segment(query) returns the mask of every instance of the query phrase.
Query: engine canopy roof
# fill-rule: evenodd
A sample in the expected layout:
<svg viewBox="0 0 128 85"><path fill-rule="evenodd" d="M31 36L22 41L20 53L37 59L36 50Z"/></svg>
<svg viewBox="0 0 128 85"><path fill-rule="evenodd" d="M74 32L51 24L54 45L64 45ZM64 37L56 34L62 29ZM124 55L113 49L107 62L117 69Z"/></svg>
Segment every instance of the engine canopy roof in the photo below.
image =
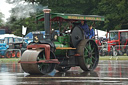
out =
<svg viewBox="0 0 128 85"><path fill-rule="evenodd" d="M71 14L57 13L50 13L51 17L50 16L50 21L75 21L84 20L97 21L104 21L105 20L104 16L94 15L85 15L75 14ZM36 19L40 21L44 21L44 14L41 14L37 16Z"/></svg>

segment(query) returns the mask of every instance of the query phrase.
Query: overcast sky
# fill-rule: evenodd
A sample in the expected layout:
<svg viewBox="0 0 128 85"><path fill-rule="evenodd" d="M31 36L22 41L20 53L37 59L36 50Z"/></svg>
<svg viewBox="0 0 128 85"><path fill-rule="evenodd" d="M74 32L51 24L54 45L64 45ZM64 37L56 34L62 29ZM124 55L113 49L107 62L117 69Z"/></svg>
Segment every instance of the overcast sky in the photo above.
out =
<svg viewBox="0 0 128 85"><path fill-rule="evenodd" d="M0 13L1 11L4 15L5 16L4 21L6 21L6 20L10 15L9 11L13 6L7 3L6 4L6 0L0 0Z"/></svg>

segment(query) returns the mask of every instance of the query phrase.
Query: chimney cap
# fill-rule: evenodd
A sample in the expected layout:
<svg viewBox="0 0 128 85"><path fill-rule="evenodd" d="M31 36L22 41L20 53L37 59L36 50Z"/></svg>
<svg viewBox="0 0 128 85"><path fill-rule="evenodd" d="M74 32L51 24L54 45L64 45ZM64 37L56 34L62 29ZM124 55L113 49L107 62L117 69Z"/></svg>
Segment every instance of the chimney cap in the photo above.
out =
<svg viewBox="0 0 128 85"><path fill-rule="evenodd" d="M43 9L43 12L46 13L50 13L51 9Z"/></svg>

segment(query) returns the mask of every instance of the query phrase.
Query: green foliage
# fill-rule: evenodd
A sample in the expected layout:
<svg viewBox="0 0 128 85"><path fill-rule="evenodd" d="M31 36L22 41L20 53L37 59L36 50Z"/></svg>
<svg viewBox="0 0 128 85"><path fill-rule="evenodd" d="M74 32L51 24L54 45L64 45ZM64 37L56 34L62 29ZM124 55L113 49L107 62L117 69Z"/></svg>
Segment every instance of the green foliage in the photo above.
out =
<svg viewBox="0 0 128 85"><path fill-rule="evenodd" d="M7 22L7 23L11 30L13 34L20 36L22 36L22 26L28 27L27 28L27 33L34 31L41 30L42 30L42 26L43 28L42 23L36 24L35 19L36 18L32 16L28 18L20 19L16 20L16 19L12 17L11 19L10 17L10 21ZM39 29L38 30L38 28L39 28Z"/></svg>
<svg viewBox="0 0 128 85"><path fill-rule="evenodd" d="M109 30L117 29L121 29L121 26L124 25L128 25L128 1L126 0L22 0L30 3L35 4L37 3L43 6L49 6L47 7L53 11L51 12L58 13L68 13L75 14L92 15L98 15L105 16L105 22L96 23L96 28L104 30L110 29ZM21 35L21 29L22 25L26 26L28 28L27 32L39 30L44 30L43 27L43 22L38 23L38 25L35 24L35 16L31 16L28 18L17 19L19 20L15 19L17 18L11 17L9 22L8 20L8 23L14 34ZM6 0L11 2L12 3L14 2L16 3L16 0ZM12 12L12 16L14 12L13 13L14 9ZM18 2L20 2L20 0L17 1ZM42 11L41 13L43 13Z"/></svg>
<svg viewBox="0 0 128 85"><path fill-rule="evenodd" d="M121 29L121 26L124 24L128 24L128 14L127 16L128 12L128 1L126 0L102 0L100 1L102 2L98 3L97 9L98 7L97 14L102 15L104 15L106 19L105 22L105 24L104 29L108 29L109 27L110 30L115 29ZM97 10L92 11L94 12Z"/></svg>
<svg viewBox="0 0 128 85"><path fill-rule="evenodd" d="M96 15L100 15L105 16L105 22L103 23L98 23L98 28L103 29L101 30L105 30L110 29L110 30L115 29L121 29L121 26L124 25L128 24L128 1L126 0L25 0L27 1L35 3L37 2L44 6L48 6L48 8L52 9L52 12L67 13L77 14L92 15L92 14Z"/></svg>
<svg viewBox="0 0 128 85"><path fill-rule="evenodd" d="M4 18L4 16L0 11L0 27L3 26L3 22L4 22L2 18Z"/></svg>

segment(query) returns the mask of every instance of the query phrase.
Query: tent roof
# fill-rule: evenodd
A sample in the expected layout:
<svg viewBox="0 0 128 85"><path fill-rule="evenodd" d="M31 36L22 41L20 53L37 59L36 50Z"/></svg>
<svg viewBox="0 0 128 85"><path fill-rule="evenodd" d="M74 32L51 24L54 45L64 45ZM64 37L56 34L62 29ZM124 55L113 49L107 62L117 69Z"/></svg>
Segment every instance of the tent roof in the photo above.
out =
<svg viewBox="0 0 128 85"><path fill-rule="evenodd" d="M0 37L0 39L4 39L5 37L9 37L18 38L22 38L22 37L14 35L15 34L1 34Z"/></svg>
<svg viewBox="0 0 128 85"><path fill-rule="evenodd" d="M107 38L106 37L107 32L102 30L95 29L95 34L99 37Z"/></svg>
<svg viewBox="0 0 128 85"><path fill-rule="evenodd" d="M34 32L39 32L44 35L45 33L45 31L33 31L33 32L29 32L24 38L34 39L33 38L33 33Z"/></svg>

